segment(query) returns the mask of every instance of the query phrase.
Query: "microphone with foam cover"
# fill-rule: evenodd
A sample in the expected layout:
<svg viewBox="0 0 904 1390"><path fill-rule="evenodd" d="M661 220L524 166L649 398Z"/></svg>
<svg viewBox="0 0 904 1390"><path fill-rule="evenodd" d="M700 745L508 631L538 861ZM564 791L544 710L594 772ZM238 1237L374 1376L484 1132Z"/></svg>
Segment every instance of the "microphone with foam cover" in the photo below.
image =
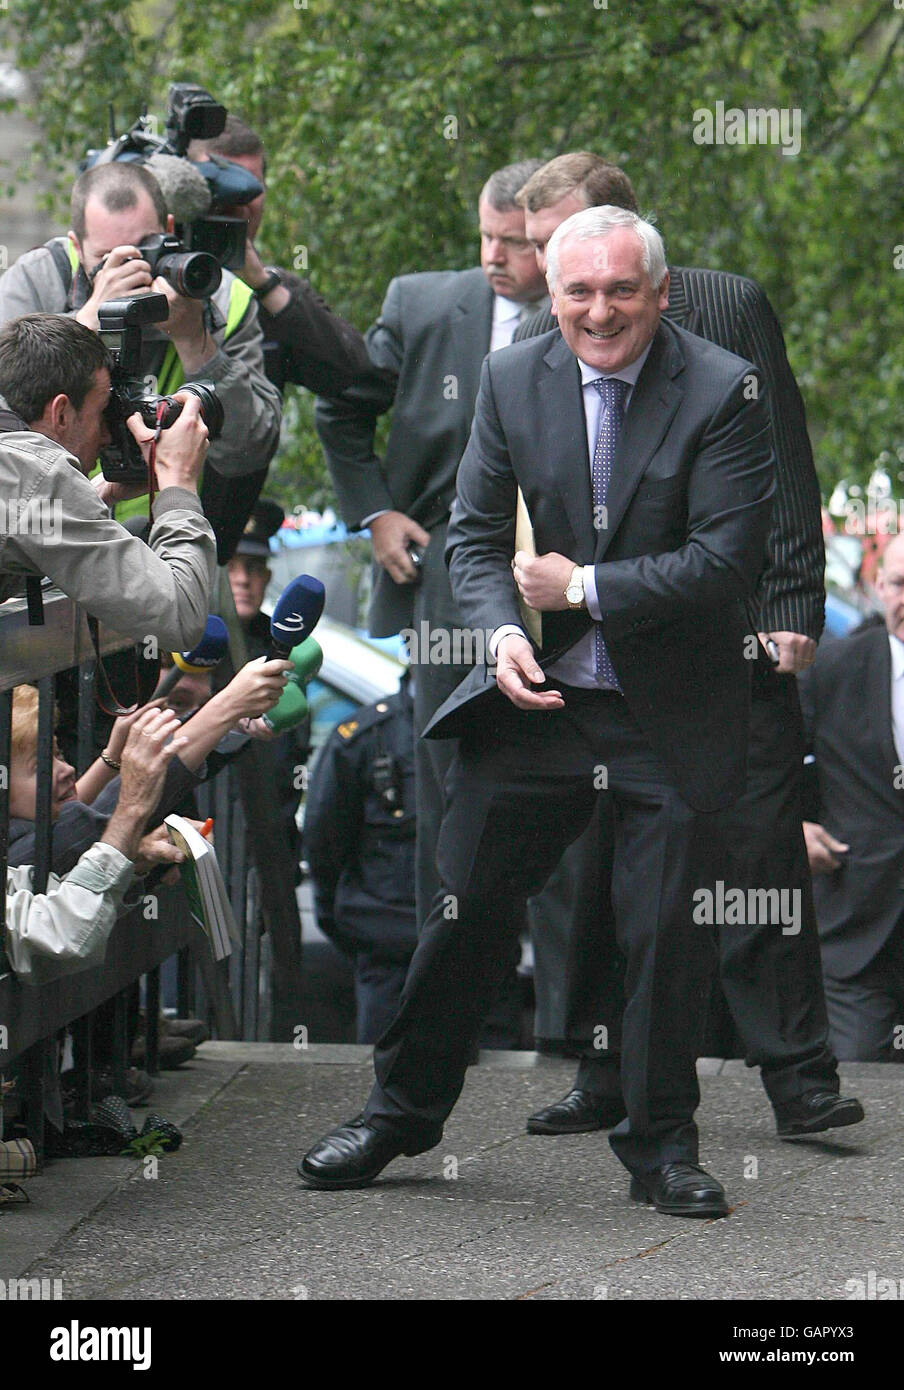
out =
<svg viewBox="0 0 904 1390"><path fill-rule="evenodd" d="M167 696L184 674L197 674L213 669L225 656L228 650L228 633L224 621L216 615L209 615L201 640L191 652L172 653L174 666L164 674L154 693L154 699Z"/></svg>
<svg viewBox="0 0 904 1390"><path fill-rule="evenodd" d="M271 732L281 733L301 722L308 715L308 705L305 690L306 684L320 672L324 653L314 638L307 638L291 651L290 658L293 668L288 674L288 684L274 707L260 717Z"/></svg>
<svg viewBox="0 0 904 1390"><path fill-rule="evenodd" d="M270 659L288 659L292 650L310 636L322 614L325 600L325 588L321 581L303 573L291 581L283 591L274 608L271 619L271 638L269 652Z"/></svg>

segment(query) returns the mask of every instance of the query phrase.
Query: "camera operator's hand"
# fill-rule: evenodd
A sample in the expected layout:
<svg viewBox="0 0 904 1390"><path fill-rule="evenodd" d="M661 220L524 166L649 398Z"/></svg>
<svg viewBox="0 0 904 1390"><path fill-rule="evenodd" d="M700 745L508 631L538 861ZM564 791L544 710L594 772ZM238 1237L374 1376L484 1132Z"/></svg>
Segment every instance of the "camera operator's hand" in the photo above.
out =
<svg viewBox="0 0 904 1390"><path fill-rule="evenodd" d="M94 478L90 480L101 501L108 507L118 503L147 495L147 484L142 482L118 483L105 479L101 473Z"/></svg>
<svg viewBox="0 0 904 1390"><path fill-rule="evenodd" d="M161 432L156 451L155 473L158 490L173 486L196 492L198 477L209 446L207 427L202 420L200 402L194 394L186 392L175 392L176 398L184 402L183 410L173 425ZM155 433L145 425L138 413L128 418L127 425L147 462L150 445ZM142 489L140 494L148 490L138 485ZM117 488L125 485L114 484Z"/></svg>
<svg viewBox="0 0 904 1390"><path fill-rule="evenodd" d="M204 320L204 301L181 296L163 277L158 277L152 284L153 291L164 294L170 305L169 318L158 325L174 344L185 373L196 372L216 354L217 346L207 331Z"/></svg>
<svg viewBox="0 0 904 1390"><path fill-rule="evenodd" d="M98 332L98 309L105 301L148 292L153 282L149 264L142 259L140 250L136 246L124 245L113 249L105 258L93 279L91 296L75 317L81 323L92 331Z"/></svg>
<svg viewBox="0 0 904 1390"><path fill-rule="evenodd" d="M240 277L251 289L256 291L262 288L269 277L267 269L263 265L252 241L249 237L246 241L246 252L244 266L237 272ZM262 300L263 307L272 315L277 314L290 303L291 296L287 288L282 284L274 286Z"/></svg>

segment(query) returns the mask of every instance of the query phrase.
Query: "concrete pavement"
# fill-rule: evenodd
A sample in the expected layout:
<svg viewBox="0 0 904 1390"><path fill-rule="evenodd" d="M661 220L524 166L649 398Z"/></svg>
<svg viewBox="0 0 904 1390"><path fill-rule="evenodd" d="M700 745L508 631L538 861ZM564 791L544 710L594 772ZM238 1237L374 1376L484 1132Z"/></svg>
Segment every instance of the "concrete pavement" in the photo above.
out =
<svg viewBox="0 0 904 1390"><path fill-rule="evenodd" d="M701 1062L701 1160L725 1185L735 1209L726 1221L672 1219L628 1200L627 1178L602 1135L531 1137L523 1130L527 1113L569 1089L574 1064L529 1054L482 1054L437 1150L394 1163L370 1190L336 1193L310 1192L296 1179L295 1164L311 1141L361 1108L370 1080L369 1048L209 1042L188 1066L160 1077L152 1108L184 1125L181 1151L160 1159L155 1175L140 1162L122 1159L58 1160L29 1184L32 1206L0 1211L0 1276L60 1279L65 1300L194 1299L723 1300L849 1299L856 1279L893 1279L904 1293L902 1070L895 1066L845 1065L844 1090L860 1095L868 1112L864 1124L807 1141L779 1142L760 1080L740 1063Z"/></svg>

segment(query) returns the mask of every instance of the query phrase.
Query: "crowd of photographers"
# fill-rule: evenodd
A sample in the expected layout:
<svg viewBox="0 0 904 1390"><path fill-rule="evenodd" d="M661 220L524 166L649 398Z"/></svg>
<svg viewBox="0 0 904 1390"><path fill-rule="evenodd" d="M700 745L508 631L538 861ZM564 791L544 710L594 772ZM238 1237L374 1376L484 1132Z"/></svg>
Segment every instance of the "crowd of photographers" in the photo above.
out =
<svg viewBox="0 0 904 1390"><path fill-rule="evenodd" d="M192 810L191 791L256 739L273 740L272 765L287 826L285 859L299 861L293 818L299 796L285 770L307 751L297 728L277 740L261 722L287 689L291 661L271 658L259 611L262 591L250 605L246 572L268 548L254 532L266 503L257 499L279 441L282 391L289 381L319 391L340 391L371 369L362 337L293 273L260 264L254 245L264 206L264 151L257 137L199 89L174 87L166 141L147 135L142 122L79 175L72 190L69 233L23 255L0 279L0 600L26 596L29 623L41 623L45 579L81 605L88 617L138 645L98 664L97 761L77 779L73 769L76 719L71 671L56 678L57 722L51 777L51 855L46 885L35 882L38 710L36 689L21 685L13 691L8 797L10 828L3 943L8 966L26 983L40 983L101 963L114 922L142 890L184 858L161 823L172 810ZM210 614L225 602L252 658L214 695L208 671L153 699L158 666L146 654L191 652L204 638Z"/></svg>

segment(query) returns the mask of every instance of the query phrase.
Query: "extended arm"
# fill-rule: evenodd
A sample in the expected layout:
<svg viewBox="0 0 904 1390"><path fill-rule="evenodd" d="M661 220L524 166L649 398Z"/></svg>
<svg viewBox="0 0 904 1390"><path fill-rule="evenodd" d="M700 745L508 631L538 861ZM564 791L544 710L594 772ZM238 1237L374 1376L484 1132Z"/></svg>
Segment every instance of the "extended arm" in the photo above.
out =
<svg viewBox="0 0 904 1390"><path fill-rule="evenodd" d="M368 377L373 370L363 336L353 326L331 311L327 304L306 281L281 270L282 284L265 299L259 310L261 327L265 340L277 343L280 353L278 386L289 382L326 395L335 394ZM279 287L287 297L280 308L270 313L271 301L279 294Z"/></svg>
<svg viewBox="0 0 904 1390"><path fill-rule="evenodd" d="M46 574L67 594L113 630L139 641L151 636L169 650L189 649L200 639L207 616L215 566L214 538L196 495L182 488L167 488L155 499L149 547L110 519L94 488L81 474L71 457L51 442L28 436L28 446L20 450L11 440L25 436L6 436L0 454L0 484L10 471L10 495L38 502L49 518L50 536L36 528L24 528L9 538L4 554L4 567L15 572Z"/></svg>

